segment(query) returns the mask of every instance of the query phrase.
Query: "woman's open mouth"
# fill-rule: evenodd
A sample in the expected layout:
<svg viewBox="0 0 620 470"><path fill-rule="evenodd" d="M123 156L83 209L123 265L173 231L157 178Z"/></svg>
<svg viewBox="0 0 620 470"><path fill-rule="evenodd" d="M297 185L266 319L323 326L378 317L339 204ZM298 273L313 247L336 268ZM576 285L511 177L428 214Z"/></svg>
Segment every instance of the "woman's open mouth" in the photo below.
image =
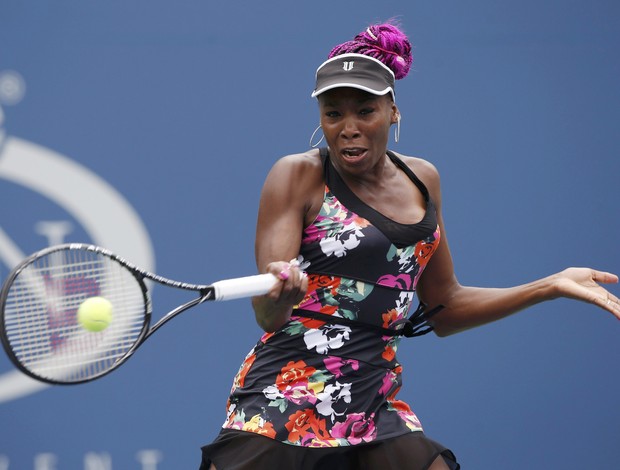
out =
<svg viewBox="0 0 620 470"><path fill-rule="evenodd" d="M344 159L348 162L353 163L363 159L366 155L367 149L363 148L359 148L347 148L342 150L341 153Z"/></svg>

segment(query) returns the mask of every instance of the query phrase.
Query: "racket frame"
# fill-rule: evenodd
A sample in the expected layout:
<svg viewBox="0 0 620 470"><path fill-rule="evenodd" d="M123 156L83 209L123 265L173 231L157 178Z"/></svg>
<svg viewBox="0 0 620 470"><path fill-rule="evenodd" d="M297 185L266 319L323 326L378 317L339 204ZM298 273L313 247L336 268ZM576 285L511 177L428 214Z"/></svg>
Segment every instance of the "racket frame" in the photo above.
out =
<svg viewBox="0 0 620 470"><path fill-rule="evenodd" d="M45 248L31 255L18 264L9 274L0 291L0 339L4 349L12 363L20 370L28 376L40 381L56 385L73 385L92 381L102 377L115 370L127 361L144 342L156 331L169 321L183 312L203 302L217 299L217 282L212 285L193 284L169 279L145 270L131 263L124 258L104 248L92 244L78 243L68 243ZM14 352L10 341L6 333L5 320L5 306L11 287L18 276L28 267L40 259L56 252L64 252L73 250L77 250L90 252L107 257L118 263L129 271L137 281L141 289L144 300L144 319L141 330L131 347L108 368L94 375L80 379L62 381L36 374L23 364ZM198 292L199 296L175 308L162 317L151 328L152 312L152 301L144 279L153 281L165 286L191 291ZM260 275L255 277L264 277L267 275Z"/></svg>

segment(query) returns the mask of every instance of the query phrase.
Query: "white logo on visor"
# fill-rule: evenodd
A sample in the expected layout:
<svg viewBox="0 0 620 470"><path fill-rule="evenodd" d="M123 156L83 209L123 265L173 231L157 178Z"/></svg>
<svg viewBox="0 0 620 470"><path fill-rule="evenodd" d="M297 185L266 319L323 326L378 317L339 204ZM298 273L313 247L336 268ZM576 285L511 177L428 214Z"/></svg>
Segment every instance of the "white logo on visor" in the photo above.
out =
<svg viewBox="0 0 620 470"><path fill-rule="evenodd" d="M343 70L346 71L351 71L353 68L354 61L346 61L344 62L343 63Z"/></svg>

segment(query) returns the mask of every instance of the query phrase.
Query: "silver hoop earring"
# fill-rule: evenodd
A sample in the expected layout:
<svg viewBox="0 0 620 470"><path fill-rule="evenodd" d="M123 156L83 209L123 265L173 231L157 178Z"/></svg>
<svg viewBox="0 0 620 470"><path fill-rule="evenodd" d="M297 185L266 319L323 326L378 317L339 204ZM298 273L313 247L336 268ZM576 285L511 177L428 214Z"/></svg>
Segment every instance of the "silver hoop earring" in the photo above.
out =
<svg viewBox="0 0 620 470"><path fill-rule="evenodd" d="M398 143L400 138L400 127L401 119L400 114L397 119L397 123L394 134L395 142Z"/></svg>
<svg viewBox="0 0 620 470"><path fill-rule="evenodd" d="M399 113L398 118L396 121L396 127L394 130L394 142L396 142L397 144L400 139L400 115Z"/></svg>
<svg viewBox="0 0 620 470"><path fill-rule="evenodd" d="M322 129L321 125L319 125L312 134L310 140L309 145L310 143L311 148L315 148L322 142L324 138L324 133L321 137L314 145L312 142L316 134L319 130L319 129L323 130Z"/></svg>

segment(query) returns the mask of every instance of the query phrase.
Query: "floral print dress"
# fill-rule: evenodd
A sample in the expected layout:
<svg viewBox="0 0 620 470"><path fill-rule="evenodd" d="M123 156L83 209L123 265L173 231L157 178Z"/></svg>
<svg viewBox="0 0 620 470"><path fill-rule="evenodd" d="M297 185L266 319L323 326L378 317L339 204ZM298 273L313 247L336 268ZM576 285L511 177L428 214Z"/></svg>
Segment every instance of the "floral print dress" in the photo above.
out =
<svg viewBox="0 0 620 470"><path fill-rule="evenodd" d="M396 398L401 385L401 367L395 356L400 337L393 328L405 319L412 306L416 284L440 239L435 210L425 186L401 160L389 151L388 156L411 178L426 199L426 213L421 223L408 225L396 223L366 205L353 194L330 163L328 153L324 148L321 152L324 163L326 185L322 207L314 222L304 230L298 259L309 278L309 288L306 296L293 312L290 321L276 332L264 334L247 356L235 378L227 405L227 418L222 428L257 433L287 444L306 447L332 447L357 445L422 430L421 423L407 404Z"/></svg>

